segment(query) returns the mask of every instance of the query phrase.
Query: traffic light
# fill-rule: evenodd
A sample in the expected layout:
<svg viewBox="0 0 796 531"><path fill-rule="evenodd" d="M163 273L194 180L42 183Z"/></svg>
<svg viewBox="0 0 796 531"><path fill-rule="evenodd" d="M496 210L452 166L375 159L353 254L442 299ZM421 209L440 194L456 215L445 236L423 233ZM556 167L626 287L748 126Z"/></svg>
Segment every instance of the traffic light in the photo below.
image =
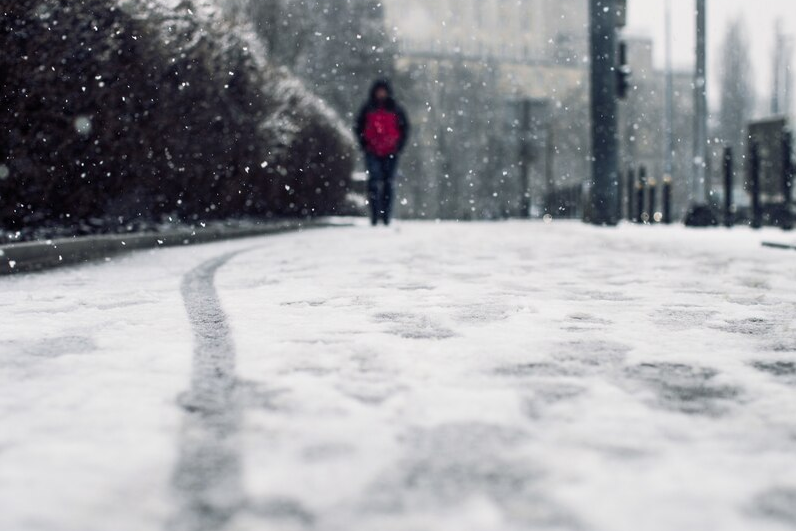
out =
<svg viewBox="0 0 796 531"><path fill-rule="evenodd" d="M616 71L617 73L617 94L619 99L626 99L631 88L630 80L632 76L632 70L628 63L627 54L627 45L624 41L619 43L619 64Z"/></svg>
<svg viewBox="0 0 796 531"><path fill-rule="evenodd" d="M617 27L622 28L626 26L627 22L627 0L615 0L615 7L617 14Z"/></svg>

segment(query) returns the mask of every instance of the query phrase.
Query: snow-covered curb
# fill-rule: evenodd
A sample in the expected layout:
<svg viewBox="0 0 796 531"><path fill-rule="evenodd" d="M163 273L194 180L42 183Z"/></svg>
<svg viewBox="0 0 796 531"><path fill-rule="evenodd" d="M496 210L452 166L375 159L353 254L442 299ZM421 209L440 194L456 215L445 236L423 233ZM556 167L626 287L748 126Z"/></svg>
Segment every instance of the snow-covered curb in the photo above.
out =
<svg viewBox="0 0 796 531"><path fill-rule="evenodd" d="M784 250L796 250L796 244L789 244L777 242L764 241L762 245L765 247Z"/></svg>
<svg viewBox="0 0 796 531"><path fill-rule="evenodd" d="M136 233L121 235L105 235L12 244L0 246L0 276L35 271L105 259L118 254L137 250L199 244L232 239L333 226L343 226L344 222L325 219L316 220L288 220L241 227L211 226L199 229L178 229L170 231L154 233Z"/></svg>

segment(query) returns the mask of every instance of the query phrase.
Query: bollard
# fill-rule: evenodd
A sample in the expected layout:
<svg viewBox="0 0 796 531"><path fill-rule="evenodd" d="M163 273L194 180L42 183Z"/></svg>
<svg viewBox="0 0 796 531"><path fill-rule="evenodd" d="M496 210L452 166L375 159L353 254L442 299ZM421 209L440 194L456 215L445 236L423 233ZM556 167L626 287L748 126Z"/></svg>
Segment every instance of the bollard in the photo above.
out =
<svg viewBox="0 0 796 531"><path fill-rule="evenodd" d="M782 141L782 152L783 158L782 162L783 182L783 208L786 219L783 228L791 231L794 227L794 217L792 212L793 192L793 159L792 155L793 143L793 139L792 132L788 130L783 134Z"/></svg>
<svg viewBox="0 0 796 531"><path fill-rule="evenodd" d="M640 181L635 184L635 194L636 198L635 203L635 223L645 223L646 212L644 210L644 185Z"/></svg>
<svg viewBox="0 0 796 531"><path fill-rule="evenodd" d="M734 205L733 190L733 176L734 170L733 151L731 147L726 147L724 151L724 220L725 226L729 228L734 226L735 223L733 209Z"/></svg>
<svg viewBox="0 0 796 531"><path fill-rule="evenodd" d="M650 224L660 222L661 216L659 212L657 212L657 180L653 178L648 181L648 216Z"/></svg>
<svg viewBox="0 0 796 531"><path fill-rule="evenodd" d="M634 199L636 182L636 178L634 168L629 168L627 175L627 218L630 222L635 221L634 208Z"/></svg>
<svg viewBox="0 0 796 531"><path fill-rule="evenodd" d="M644 187L641 182L637 182L635 186L635 210L634 219L635 223L644 223L645 214L644 209Z"/></svg>
<svg viewBox="0 0 796 531"><path fill-rule="evenodd" d="M642 166L639 169L639 179L636 188L636 219L638 223L645 223L648 219L648 215L645 209L645 189L647 178L646 167Z"/></svg>
<svg viewBox="0 0 796 531"><path fill-rule="evenodd" d="M751 193L752 215L751 226L756 229L762 228L762 212L760 198L760 164L759 147L757 143L753 142L750 148L750 161L749 165Z"/></svg>
<svg viewBox="0 0 796 531"><path fill-rule="evenodd" d="M668 175L664 177L663 184L663 205L662 220L664 224L668 225L672 224L672 213L671 209L672 203L672 189L673 183L671 177Z"/></svg>
<svg viewBox="0 0 796 531"><path fill-rule="evenodd" d="M792 204L793 176L793 157L792 159L793 139L791 131L787 131L783 134L782 141L782 147L783 161L782 165L783 171L783 184L784 202L788 207Z"/></svg>

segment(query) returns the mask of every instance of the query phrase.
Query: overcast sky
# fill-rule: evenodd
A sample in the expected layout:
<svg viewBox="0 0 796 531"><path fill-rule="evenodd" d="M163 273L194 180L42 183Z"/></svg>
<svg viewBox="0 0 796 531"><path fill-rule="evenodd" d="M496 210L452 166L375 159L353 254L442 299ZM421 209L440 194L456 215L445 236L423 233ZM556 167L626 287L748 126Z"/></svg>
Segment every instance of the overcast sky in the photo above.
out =
<svg viewBox="0 0 796 531"><path fill-rule="evenodd" d="M774 30L776 20L782 20L786 33L793 33L796 28L796 2L792 0L707 0L709 52L708 63L712 82L711 99L713 104L717 102L716 81L718 58L727 25L734 18L740 16L745 20L752 43L752 53L758 90L758 99L767 106L770 99L773 64ZM628 0L629 20L627 31L634 35L644 35L653 37L656 43L656 60L659 67L664 65L664 26L665 0ZM695 0L670 0L672 5L674 36L674 63L677 68L693 68L695 21Z"/></svg>

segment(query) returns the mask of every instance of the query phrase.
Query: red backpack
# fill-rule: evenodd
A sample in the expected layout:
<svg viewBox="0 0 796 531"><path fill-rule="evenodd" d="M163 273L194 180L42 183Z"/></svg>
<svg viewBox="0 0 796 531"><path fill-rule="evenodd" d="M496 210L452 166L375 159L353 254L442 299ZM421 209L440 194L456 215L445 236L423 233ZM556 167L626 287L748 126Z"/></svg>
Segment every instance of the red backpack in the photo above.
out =
<svg viewBox="0 0 796 531"><path fill-rule="evenodd" d="M384 109L379 109L368 112L365 121L364 138L368 151L380 157L385 157L396 154L398 152L402 136L399 117L397 113Z"/></svg>

